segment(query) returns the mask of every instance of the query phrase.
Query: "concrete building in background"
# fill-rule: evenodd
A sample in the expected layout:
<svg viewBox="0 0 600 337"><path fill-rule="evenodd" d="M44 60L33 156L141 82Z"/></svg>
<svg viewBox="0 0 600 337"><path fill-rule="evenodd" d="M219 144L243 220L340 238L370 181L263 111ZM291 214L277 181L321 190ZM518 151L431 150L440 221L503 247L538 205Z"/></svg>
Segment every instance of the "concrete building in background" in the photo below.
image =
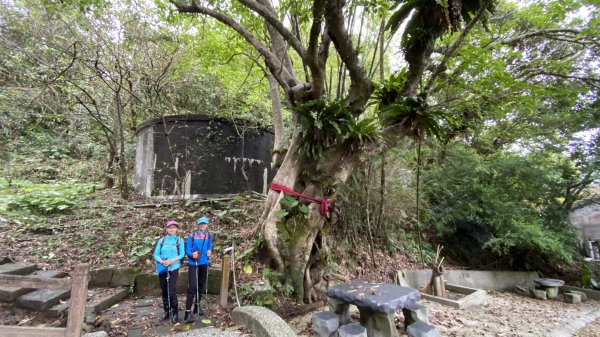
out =
<svg viewBox="0 0 600 337"><path fill-rule="evenodd" d="M600 253L599 249L600 243L600 194L595 194L576 203L573 207L570 213L570 219L573 225L580 230L580 233L587 256L596 260L600 260Z"/></svg>
<svg viewBox="0 0 600 337"><path fill-rule="evenodd" d="M175 115L146 121L140 125L136 132L137 141L134 177L134 187L135 191L146 196L160 197L172 199L189 199L229 195L249 191L265 193L272 177L271 162L274 135L271 131L244 120L220 118L203 115Z"/></svg>

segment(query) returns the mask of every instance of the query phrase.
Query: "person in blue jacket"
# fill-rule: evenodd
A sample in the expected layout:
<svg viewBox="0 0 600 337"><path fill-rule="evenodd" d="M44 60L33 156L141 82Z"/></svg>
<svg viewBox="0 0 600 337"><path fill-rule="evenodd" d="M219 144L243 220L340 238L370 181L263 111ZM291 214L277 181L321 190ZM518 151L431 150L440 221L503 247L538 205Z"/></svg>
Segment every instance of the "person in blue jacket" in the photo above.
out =
<svg viewBox="0 0 600 337"><path fill-rule="evenodd" d="M176 235L178 228L178 223L173 220L169 220L166 225L165 230L167 234L158 240L153 256L156 263L157 273L159 277L160 286L162 291L162 298L164 311L164 315L159 320L164 321L170 318L172 323L178 322L178 304L176 292L176 284L179 273L179 269L185 255L185 248L183 239Z"/></svg>
<svg viewBox="0 0 600 337"><path fill-rule="evenodd" d="M186 254L188 257L188 274L189 276L186 301L184 323L194 323L193 313L204 315L203 311L200 307L200 301L207 278L207 274L212 254L212 235L208 230L209 218L202 217L197 220L198 230L193 232L188 238L186 242ZM194 312L191 312L192 303L194 303Z"/></svg>

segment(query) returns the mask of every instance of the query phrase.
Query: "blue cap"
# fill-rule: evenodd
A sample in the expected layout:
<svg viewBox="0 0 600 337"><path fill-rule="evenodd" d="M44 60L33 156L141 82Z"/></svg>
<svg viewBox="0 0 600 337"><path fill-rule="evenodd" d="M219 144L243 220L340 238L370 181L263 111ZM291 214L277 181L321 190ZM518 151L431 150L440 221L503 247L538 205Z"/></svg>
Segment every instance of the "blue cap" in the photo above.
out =
<svg viewBox="0 0 600 337"><path fill-rule="evenodd" d="M199 225L204 223L207 224L209 223L209 219L206 217L202 217L197 220L197 224L199 224Z"/></svg>

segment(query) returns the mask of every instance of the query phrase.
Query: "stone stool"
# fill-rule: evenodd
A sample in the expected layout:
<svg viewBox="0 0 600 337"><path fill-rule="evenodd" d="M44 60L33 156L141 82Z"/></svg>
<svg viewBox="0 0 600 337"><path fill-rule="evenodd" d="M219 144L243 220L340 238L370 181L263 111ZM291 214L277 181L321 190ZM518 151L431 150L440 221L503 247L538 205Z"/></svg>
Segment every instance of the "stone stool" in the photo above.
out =
<svg viewBox="0 0 600 337"><path fill-rule="evenodd" d="M564 293L565 301L566 303L577 304L581 303L581 296L580 294L568 292L569 293Z"/></svg>
<svg viewBox="0 0 600 337"><path fill-rule="evenodd" d="M414 323L420 321L427 324L429 323L428 318L428 308L422 304L413 303L405 306L402 310L404 317L404 322L405 328Z"/></svg>
<svg viewBox="0 0 600 337"><path fill-rule="evenodd" d="M312 324L313 334L316 337L329 337L334 336L337 330L339 325L338 316L334 312L328 311L324 311L322 312L317 312L313 314L312 320L313 326Z"/></svg>
<svg viewBox="0 0 600 337"><path fill-rule="evenodd" d="M367 337L367 332L366 328L362 326L358 323L352 323L341 326L338 331L339 335L339 337Z"/></svg>
<svg viewBox="0 0 600 337"><path fill-rule="evenodd" d="M412 324L408 327L406 332L409 337L442 337L438 331L435 327L430 325L423 322L417 322Z"/></svg>

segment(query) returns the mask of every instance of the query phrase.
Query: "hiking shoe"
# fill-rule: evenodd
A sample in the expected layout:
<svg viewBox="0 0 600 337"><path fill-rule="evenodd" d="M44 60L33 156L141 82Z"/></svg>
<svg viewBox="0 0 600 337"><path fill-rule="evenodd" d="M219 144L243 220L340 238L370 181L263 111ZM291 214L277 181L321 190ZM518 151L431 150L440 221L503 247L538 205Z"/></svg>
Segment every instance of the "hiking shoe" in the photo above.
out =
<svg viewBox="0 0 600 337"><path fill-rule="evenodd" d="M169 312L167 311L165 311L163 315L159 319L160 322L165 322L163 321L169 320L170 316Z"/></svg>
<svg viewBox="0 0 600 337"><path fill-rule="evenodd" d="M178 315L177 311L174 311L171 318L171 323L175 324L176 322L177 324L178 319Z"/></svg>
<svg viewBox="0 0 600 337"><path fill-rule="evenodd" d="M196 312L199 316L203 316L204 315L204 311L199 307L197 306L195 307L193 312L196 314Z"/></svg>
<svg viewBox="0 0 600 337"><path fill-rule="evenodd" d="M184 323L190 324L188 323L194 323L194 319L193 317L194 315L190 312L192 311L185 311L184 319Z"/></svg>

